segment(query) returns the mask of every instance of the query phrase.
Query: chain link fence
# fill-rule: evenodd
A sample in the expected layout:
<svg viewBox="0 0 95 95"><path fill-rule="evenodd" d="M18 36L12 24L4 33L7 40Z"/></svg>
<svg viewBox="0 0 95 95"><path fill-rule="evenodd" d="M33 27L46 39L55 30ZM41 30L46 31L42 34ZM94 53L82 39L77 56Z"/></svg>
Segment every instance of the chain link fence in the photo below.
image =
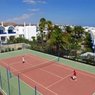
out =
<svg viewBox="0 0 95 95"><path fill-rule="evenodd" d="M43 95L41 94L37 91L35 91L35 89L31 87L27 84L25 83L21 80L20 79L19 77L19 83L18 81L18 77L13 74L10 76L9 72L7 77L7 69L1 66L0 67L0 88L2 91L4 95ZM36 92L38 93L35 93Z"/></svg>

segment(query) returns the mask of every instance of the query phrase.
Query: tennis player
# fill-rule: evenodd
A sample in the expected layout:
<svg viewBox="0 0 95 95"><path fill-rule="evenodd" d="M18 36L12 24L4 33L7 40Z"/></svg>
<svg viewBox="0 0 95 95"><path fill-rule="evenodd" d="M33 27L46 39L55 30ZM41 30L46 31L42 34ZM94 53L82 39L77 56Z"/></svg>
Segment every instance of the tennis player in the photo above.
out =
<svg viewBox="0 0 95 95"><path fill-rule="evenodd" d="M77 79L76 72L74 69L72 78L73 80Z"/></svg>
<svg viewBox="0 0 95 95"><path fill-rule="evenodd" d="M22 59L22 63L25 63L25 59L23 55Z"/></svg>

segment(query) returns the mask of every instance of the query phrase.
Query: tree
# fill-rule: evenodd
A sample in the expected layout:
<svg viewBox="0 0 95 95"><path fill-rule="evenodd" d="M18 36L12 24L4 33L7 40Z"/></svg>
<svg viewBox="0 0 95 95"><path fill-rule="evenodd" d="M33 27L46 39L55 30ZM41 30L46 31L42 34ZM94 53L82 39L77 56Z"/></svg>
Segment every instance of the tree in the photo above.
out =
<svg viewBox="0 0 95 95"><path fill-rule="evenodd" d="M48 20L46 23L47 23L47 31L48 29L47 37L47 41L50 37L51 33L53 30L53 26L52 22Z"/></svg>
<svg viewBox="0 0 95 95"><path fill-rule="evenodd" d="M84 40L85 41L84 44L86 50L85 51L93 52L92 51L92 47L91 38L90 34L86 32L85 34L86 36Z"/></svg>
<svg viewBox="0 0 95 95"><path fill-rule="evenodd" d="M57 26L55 24L53 31L51 32L50 39L49 38L48 42L50 46L51 47L55 47L56 51L59 57L59 51L61 48L62 50L64 46L63 45L65 44L65 40L64 39L62 30Z"/></svg>
<svg viewBox="0 0 95 95"><path fill-rule="evenodd" d="M31 37L34 43L36 42L35 36L33 36Z"/></svg>
<svg viewBox="0 0 95 95"><path fill-rule="evenodd" d="M43 31L45 30L46 20L45 18L41 18L39 24L39 29L41 36L41 41L43 45L44 32Z"/></svg>
<svg viewBox="0 0 95 95"><path fill-rule="evenodd" d="M70 33L74 30L69 26L65 26L65 31L68 33Z"/></svg>
<svg viewBox="0 0 95 95"><path fill-rule="evenodd" d="M74 38L75 36L75 39L81 38L83 33L84 33L84 29L80 26L74 26L73 33L72 31Z"/></svg>

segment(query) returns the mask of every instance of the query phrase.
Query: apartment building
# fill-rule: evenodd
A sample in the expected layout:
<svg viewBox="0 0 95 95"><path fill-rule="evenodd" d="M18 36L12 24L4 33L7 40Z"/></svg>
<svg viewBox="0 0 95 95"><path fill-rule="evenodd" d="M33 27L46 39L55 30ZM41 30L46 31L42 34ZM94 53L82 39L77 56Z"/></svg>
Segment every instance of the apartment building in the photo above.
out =
<svg viewBox="0 0 95 95"><path fill-rule="evenodd" d="M8 39L20 37L24 37L29 40L32 40L32 38L30 37L35 36L36 38L37 32L36 25L30 25L32 24L27 25L24 23L25 24L18 26L20 25L15 26L11 25L7 26L4 26L3 23L0 25L0 43L6 43Z"/></svg>
<svg viewBox="0 0 95 95"><path fill-rule="evenodd" d="M85 31L90 33L92 42L92 47L95 54L95 27L91 27L87 26L83 28L85 29Z"/></svg>

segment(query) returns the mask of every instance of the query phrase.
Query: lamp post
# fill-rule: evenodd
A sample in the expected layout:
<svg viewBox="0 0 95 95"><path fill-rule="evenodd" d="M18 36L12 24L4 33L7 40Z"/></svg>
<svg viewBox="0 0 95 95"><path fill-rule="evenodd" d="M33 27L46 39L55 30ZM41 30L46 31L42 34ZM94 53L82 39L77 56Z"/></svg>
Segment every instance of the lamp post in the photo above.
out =
<svg viewBox="0 0 95 95"><path fill-rule="evenodd" d="M1 51L1 39L0 41L0 53Z"/></svg>
<svg viewBox="0 0 95 95"><path fill-rule="evenodd" d="M93 47L93 53L94 51L93 56L93 63L95 60L95 45L93 45L92 49Z"/></svg>
<svg viewBox="0 0 95 95"><path fill-rule="evenodd" d="M95 45L93 46L93 49L94 49L94 54L95 54ZM94 57L94 61L95 61L95 57ZM94 56L94 55L93 55Z"/></svg>
<svg viewBox="0 0 95 95"><path fill-rule="evenodd" d="M94 46L94 54L95 52L95 44Z"/></svg>

